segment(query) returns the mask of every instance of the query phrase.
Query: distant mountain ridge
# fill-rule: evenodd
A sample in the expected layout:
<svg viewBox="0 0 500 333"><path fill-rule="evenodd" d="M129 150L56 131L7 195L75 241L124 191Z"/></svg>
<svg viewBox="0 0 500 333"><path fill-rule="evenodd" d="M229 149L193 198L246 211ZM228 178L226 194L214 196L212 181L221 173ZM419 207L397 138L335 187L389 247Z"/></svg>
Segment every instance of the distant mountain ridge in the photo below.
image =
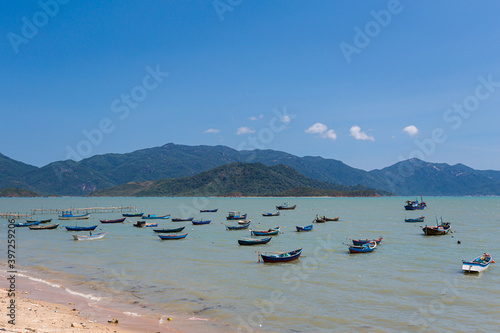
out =
<svg viewBox="0 0 500 333"><path fill-rule="evenodd" d="M403 161L379 170L366 171L351 167L338 160L310 156L300 157L285 152L270 150L239 151L225 146L188 146L169 143L164 146L144 149L124 154L108 154L98 155L76 162L71 160L54 162L40 168L19 162L0 154L0 188L11 187L23 188L43 194L66 195L86 195L94 191L133 182L140 183L162 179L192 176L232 162L259 163L270 166L282 164L291 167L304 176L318 180L340 185L352 186L361 185L381 190L389 191L397 195L500 195L500 171L486 170L475 170L462 164L450 165L443 163L430 163L415 159Z"/></svg>
<svg viewBox="0 0 500 333"><path fill-rule="evenodd" d="M187 177L162 179L154 182L134 182L120 185L116 187L95 191L89 195L96 196L145 196L149 197L160 196L282 196L289 193L301 193L305 196L374 196L385 195L391 193L378 193L374 190L363 186L352 186L338 185L309 178L299 173L292 168L284 165L266 166L261 163L252 163L232 162L195 175Z"/></svg>

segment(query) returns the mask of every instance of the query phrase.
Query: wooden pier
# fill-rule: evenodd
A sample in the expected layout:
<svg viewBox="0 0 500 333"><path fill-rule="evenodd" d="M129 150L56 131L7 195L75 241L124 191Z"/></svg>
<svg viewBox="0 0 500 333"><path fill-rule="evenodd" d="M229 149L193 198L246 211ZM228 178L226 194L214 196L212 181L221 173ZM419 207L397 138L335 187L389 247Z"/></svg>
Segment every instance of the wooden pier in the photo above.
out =
<svg viewBox="0 0 500 333"><path fill-rule="evenodd" d="M59 209L51 209L47 208L33 209L30 210L32 215L53 214L59 214L65 211L71 211L74 213L80 213L84 214L89 213L104 213L125 212L136 211L136 205L132 206L121 206L99 207L73 208Z"/></svg>
<svg viewBox="0 0 500 333"><path fill-rule="evenodd" d="M0 218L8 218L6 219L15 218L29 218L33 215L29 214L25 214L14 212L7 212L9 213L0 212Z"/></svg>

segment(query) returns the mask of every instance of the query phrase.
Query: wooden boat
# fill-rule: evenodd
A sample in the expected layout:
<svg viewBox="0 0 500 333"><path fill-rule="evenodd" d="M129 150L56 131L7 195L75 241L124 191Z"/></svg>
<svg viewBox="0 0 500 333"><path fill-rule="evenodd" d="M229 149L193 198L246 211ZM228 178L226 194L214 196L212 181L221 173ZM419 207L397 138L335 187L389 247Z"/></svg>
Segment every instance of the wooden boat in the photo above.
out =
<svg viewBox="0 0 500 333"><path fill-rule="evenodd" d="M494 263L496 261L494 261L489 253L484 253L483 255L479 256L473 260L471 261L462 260L462 271L472 273L484 271L485 270L489 267L490 263Z"/></svg>
<svg viewBox="0 0 500 333"><path fill-rule="evenodd" d="M211 222L211 220L192 220L192 224L195 225L201 225L210 224Z"/></svg>
<svg viewBox="0 0 500 333"><path fill-rule="evenodd" d="M405 217L404 221L407 222L424 222L425 218L425 216L420 216L422 217L414 218L410 218L406 219Z"/></svg>
<svg viewBox="0 0 500 333"><path fill-rule="evenodd" d="M211 213L216 212L219 210L217 209L213 209L211 210L200 210L200 213Z"/></svg>
<svg viewBox="0 0 500 333"><path fill-rule="evenodd" d="M264 238L256 238L258 239L252 238L243 238L238 240L239 245L244 245L248 246L261 244L265 244L269 242L272 238L273 237L268 237Z"/></svg>
<svg viewBox="0 0 500 333"><path fill-rule="evenodd" d="M288 203L283 203L285 204L276 206L276 209L281 210L294 210L296 207L296 205L290 206L289 207Z"/></svg>
<svg viewBox="0 0 500 333"><path fill-rule="evenodd" d="M322 216L316 215L316 218L314 222L319 223L324 223L328 221L339 221L339 217L331 218L327 218L326 216Z"/></svg>
<svg viewBox="0 0 500 333"><path fill-rule="evenodd" d="M95 226L84 227L80 226L66 226L64 227L68 230L66 231L91 231L96 229L97 225L93 225Z"/></svg>
<svg viewBox="0 0 500 333"><path fill-rule="evenodd" d="M132 225L135 227L140 227L138 228L147 227L157 227L158 225L158 223L148 223L145 221L138 221Z"/></svg>
<svg viewBox="0 0 500 333"><path fill-rule="evenodd" d="M100 220L101 223L121 223L125 221L126 219L125 217L123 218L111 220Z"/></svg>
<svg viewBox="0 0 500 333"><path fill-rule="evenodd" d="M405 210L422 210L426 207L426 203L423 200L421 194L421 200L419 203L418 199L414 200L415 201L409 200L407 200L405 206L404 205Z"/></svg>
<svg viewBox="0 0 500 333"><path fill-rule="evenodd" d="M296 226L297 232L307 231L311 231L313 229L313 225L309 225L307 226Z"/></svg>
<svg viewBox="0 0 500 333"><path fill-rule="evenodd" d="M241 224L245 224L249 222L251 222L251 220L240 220L236 223Z"/></svg>
<svg viewBox="0 0 500 333"><path fill-rule="evenodd" d="M450 222L443 222L442 218L441 217L441 221L439 224L438 222L436 226L429 226L427 225L423 227L421 227L425 235L444 235L450 232L451 231L451 227ZM436 221L437 223L437 218Z"/></svg>
<svg viewBox="0 0 500 333"><path fill-rule="evenodd" d="M275 227L277 228L273 228L266 230L251 230L251 234L255 236L264 236L275 235L279 234L280 230L280 227Z"/></svg>
<svg viewBox="0 0 500 333"><path fill-rule="evenodd" d="M107 232L101 232L101 233L86 235L72 235L75 241L76 240L81 241L90 240L94 240L103 238Z"/></svg>
<svg viewBox="0 0 500 333"><path fill-rule="evenodd" d="M359 245L349 244L347 244L349 248L349 252L352 253L363 253L370 252L374 251L377 246L377 242L373 241L372 242Z"/></svg>
<svg viewBox="0 0 500 333"><path fill-rule="evenodd" d="M48 223L52 221L52 219L46 219L44 220L26 220L27 223L40 222L41 224L46 223Z"/></svg>
<svg viewBox="0 0 500 333"><path fill-rule="evenodd" d="M166 219L170 218L171 215L170 214L168 215L159 216L154 214L149 214L147 215L143 215L142 218L145 219Z"/></svg>
<svg viewBox="0 0 500 333"><path fill-rule="evenodd" d="M182 239L184 238L189 234L187 233L183 234L171 235L158 235L160 239L165 240L178 239Z"/></svg>
<svg viewBox="0 0 500 333"><path fill-rule="evenodd" d="M153 229L154 232L159 233L172 233L181 232L186 227L178 227L180 228L163 229Z"/></svg>
<svg viewBox="0 0 500 333"><path fill-rule="evenodd" d="M298 259L302 253L302 249L303 248L288 252L269 252L259 253L263 261L266 263L286 262Z"/></svg>
<svg viewBox="0 0 500 333"><path fill-rule="evenodd" d="M242 220L246 219L247 215L246 213L244 214L242 214L238 211L230 211L229 213L228 211L228 216L225 218L228 220Z"/></svg>
<svg viewBox="0 0 500 333"><path fill-rule="evenodd" d="M235 226L227 226L226 224L226 230L240 230L247 229L249 226L251 222L249 220L247 223Z"/></svg>
<svg viewBox="0 0 500 333"><path fill-rule="evenodd" d="M327 220L323 218L318 216L318 214L313 222L318 223L325 223L326 221Z"/></svg>
<svg viewBox="0 0 500 333"><path fill-rule="evenodd" d="M274 216L278 216L280 215L280 211L278 211L274 213L265 212L267 213L262 213L262 216L269 217Z"/></svg>
<svg viewBox="0 0 500 333"><path fill-rule="evenodd" d="M58 217L59 220L72 220L85 219L89 219L90 215L90 213L85 214L81 215L73 215L71 211L63 211L61 216Z"/></svg>
<svg viewBox="0 0 500 333"><path fill-rule="evenodd" d="M34 226L30 226L29 229L32 230L38 230L51 229L55 229L60 225L58 224L50 224L52 225L48 225L40 226L41 225Z"/></svg>
<svg viewBox="0 0 500 333"><path fill-rule="evenodd" d="M26 227L35 226L40 224L40 221L35 221L37 222L26 222L14 223L14 226L17 227Z"/></svg>
<svg viewBox="0 0 500 333"><path fill-rule="evenodd" d="M373 242L376 242L377 246L382 241L383 237L379 237L378 239L370 239L372 240L366 239L363 240L359 239L351 239L353 245L361 245Z"/></svg>
<svg viewBox="0 0 500 333"><path fill-rule="evenodd" d="M339 217L329 218L328 218L324 216L324 218L323 216L324 220L328 222L329 221L339 221Z"/></svg>
<svg viewBox="0 0 500 333"><path fill-rule="evenodd" d="M141 217L145 214L143 213L125 213L121 215L124 217Z"/></svg>
<svg viewBox="0 0 500 333"><path fill-rule="evenodd" d="M193 221L194 218L192 217L190 218L172 218L172 222L188 222Z"/></svg>

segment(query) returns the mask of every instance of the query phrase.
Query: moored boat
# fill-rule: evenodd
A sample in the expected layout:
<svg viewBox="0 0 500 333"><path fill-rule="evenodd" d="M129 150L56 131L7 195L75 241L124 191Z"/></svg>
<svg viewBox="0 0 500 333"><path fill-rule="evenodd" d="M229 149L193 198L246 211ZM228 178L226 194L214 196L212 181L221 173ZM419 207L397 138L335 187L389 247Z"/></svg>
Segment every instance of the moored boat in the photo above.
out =
<svg viewBox="0 0 500 333"><path fill-rule="evenodd" d="M66 231L91 231L96 229L97 225L92 226L85 227L79 226L66 226L64 227L68 230Z"/></svg>
<svg viewBox="0 0 500 333"><path fill-rule="evenodd" d="M380 244L383 238L384 237L380 237L377 239L363 239L365 240L359 239L351 239L353 245L361 245L373 242L376 242L377 245Z"/></svg>
<svg viewBox="0 0 500 333"><path fill-rule="evenodd" d="M14 223L13 225L16 227L26 227L35 226L40 224L40 221L35 221L37 222L26 222Z"/></svg>
<svg viewBox="0 0 500 333"><path fill-rule="evenodd" d="M121 215L124 217L141 217L145 214L143 213L125 213Z"/></svg>
<svg viewBox="0 0 500 333"><path fill-rule="evenodd" d="M193 221L194 217L190 217L192 218L172 218L172 222L189 222Z"/></svg>
<svg viewBox="0 0 500 333"><path fill-rule="evenodd" d="M462 269L464 272L468 272L472 273L481 272L485 270L489 267L490 263L494 263L496 261L494 261L489 253L484 253L483 255L479 256L473 260L471 261L462 260Z"/></svg>
<svg viewBox="0 0 500 333"><path fill-rule="evenodd" d="M276 206L276 209L281 210L294 210L296 207L296 205L291 206L290 207L288 203L284 203L284 204Z"/></svg>
<svg viewBox="0 0 500 333"><path fill-rule="evenodd" d="M255 236L265 236L274 235L278 235L280 231L280 227L279 226L275 228L271 228L267 230L251 230L251 234Z"/></svg>
<svg viewBox="0 0 500 333"><path fill-rule="evenodd" d="M81 241L90 240L94 240L103 238L107 232L103 232L95 234L90 233L90 235L72 235L75 241L76 240Z"/></svg>
<svg viewBox="0 0 500 333"><path fill-rule="evenodd" d="M297 232L310 231L313 229L313 225L310 225L306 226L296 226Z"/></svg>
<svg viewBox="0 0 500 333"><path fill-rule="evenodd" d="M135 227L141 228L146 227L157 227L158 225L158 223L148 223L145 221L138 221L132 225Z"/></svg>
<svg viewBox="0 0 500 333"><path fill-rule="evenodd" d="M125 217L123 218L111 220L100 220L100 222L105 224L108 223L121 223L125 221L126 219Z"/></svg>
<svg viewBox="0 0 500 333"><path fill-rule="evenodd" d="M230 211L229 213L228 211L228 216L225 218L228 220L242 220L246 219L247 215L246 213L244 214L242 214L238 211Z"/></svg>
<svg viewBox="0 0 500 333"><path fill-rule="evenodd" d="M303 248L288 252L267 252L261 253L259 252L260 256L265 263L269 263L286 262L298 259L302 253L302 249Z"/></svg>
<svg viewBox="0 0 500 333"><path fill-rule="evenodd" d="M238 225L236 226L230 226L226 225L226 229L229 230L240 230L247 229L249 226L251 222L249 220L247 223Z"/></svg>
<svg viewBox="0 0 500 333"><path fill-rule="evenodd" d="M405 210L423 210L426 206L426 204L423 200L421 194L421 200L419 203L418 199L414 200L407 200L405 206L404 205Z"/></svg>
<svg viewBox="0 0 500 333"><path fill-rule="evenodd" d="M435 226L429 226L427 225L423 227L421 227L425 235L444 235L450 232L451 231L451 227L450 222L443 222L442 216L441 219L440 223L438 223L436 218L437 225Z"/></svg>
<svg viewBox="0 0 500 333"><path fill-rule="evenodd" d="M213 209L209 210L211 209L208 209L204 210L200 210L200 213L211 213L216 212L219 210L217 209Z"/></svg>
<svg viewBox="0 0 500 333"><path fill-rule="evenodd" d="M246 238L238 239L239 246L240 245L245 245L249 246L252 245L265 244L269 242L272 238L273 237L268 237L264 238Z"/></svg>
<svg viewBox="0 0 500 333"><path fill-rule="evenodd" d="M425 216L420 216L422 217L414 218L405 218L404 221L407 222L414 222L412 223L419 222L424 222L425 218Z"/></svg>
<svg viewBox="0 0 500 333"><path fill-rule="evenodd" d="M55 229L60 225L58 224L50 224L52 225L47 225L39 226L41 225L31 226L28 228L31 230L40 230L51 229Z"/></svg>
<svg viewBox="0 0 500 333"><path fill-rule="evenodd" d="M170 218L171 215L170 214L166 215L158 216L160 215L151 214L147 214L149 215L142 215L142 218L145 219L166 219Z"/></svg>
<svg viewBox="0 0 500 333"><path fill-rule="evenodd" d="M372 242L359 245L349 244L347 244L350 253L365 253L374 251L377 246L377 242L373 241Z"/></svg>
<svg viewBox="0 0 500 333"><path fill-rule="evenodd" d="M26 220L27 223L40 222L41 224L46 223L48 223L52 221L52 219L46 219L44 220Z"/></svg>
<svg viewBox="0 0 500 333"><path fill-rule="evenodd" d="M90 213L79 215L73 215L71 211L63 211L61 215L57 218L60 220L74 220L85 219L89 219L90 215Z"/></svg>
<svg viewBox="0 0 500 333"><path fill-rule="evenodd" d="M274 216L278 216L280 215L280 211L278 211L274 213L266 212L267 213L262 213L262 216L269 217Z"/></svg>
<svg viewBox="0 0 500 333"><path fill-rule="evenodd" d="M178 228L164 229L153 229L154 232L159 233L172 233L181 232L186 227L182 227Z"/></svg>
<svg viewBox="0 0 500 333"><path fill-rule="evenodd" d="M162 240L166 240L181 239L185 238L188 234L189 233L185 233L185 234L165 235L158 235L158 237Z"/></svg>
<svg viewBox="0 0 500 333"><path fill-rule="evenodd" d="M191 221L193 225L201 225L210 224L211 222L211 220L193 220Z"/></svg>

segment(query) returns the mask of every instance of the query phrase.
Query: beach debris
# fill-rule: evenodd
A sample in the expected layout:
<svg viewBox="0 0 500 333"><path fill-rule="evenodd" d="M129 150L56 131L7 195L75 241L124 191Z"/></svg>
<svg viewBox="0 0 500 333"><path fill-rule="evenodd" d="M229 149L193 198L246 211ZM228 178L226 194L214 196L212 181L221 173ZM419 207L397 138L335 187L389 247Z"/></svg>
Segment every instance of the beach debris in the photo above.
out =
<svg viewBox="0 0 500 333"><path fill-rule="evenodd" d="M115 318L107 321L109 322L107 323L118 324L118 319Z"/></svg>
<svg viewBox="0 0 500 333"><path fill-rule="evenodd" d="M75 322L71 324L71 327L76 328L84 328L84 327L81 323L77 323Z"/></svg>

